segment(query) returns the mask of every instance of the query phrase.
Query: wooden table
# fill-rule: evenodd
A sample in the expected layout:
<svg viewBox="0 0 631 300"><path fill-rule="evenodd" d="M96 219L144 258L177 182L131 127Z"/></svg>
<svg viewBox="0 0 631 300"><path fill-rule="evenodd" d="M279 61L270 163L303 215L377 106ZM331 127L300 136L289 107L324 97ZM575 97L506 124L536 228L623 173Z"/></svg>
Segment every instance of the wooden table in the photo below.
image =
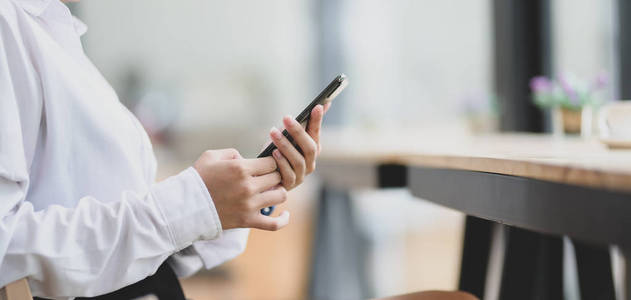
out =
<svg viewBox="0 0 631 300"><path fill-rule="evenodd" d="M325 187L344 189L359 187L407 187L416 196L463 212L468 215L463 254L460 286L479 295L483 294L489 245L483 241L491 238L491 227L484 220L507 224L512 237L507 243L502 278L501 299L552 299L562 296L562 286L541 288L541 285L561 285L562 259L562 235L574 239L583 299L611 299L614 293L610 266L606 265L609 258L608 245L618 245L626 254L631 253L631 150L610 150L596 140L584 140L577 138L557 138L545 135L511 134L474 137L465 135L448 135L436 133L407 133L363 135L352 133L325 133L325 149L319 163L318 170ZM523 276L523 268L529 269L530 275ZM542 252L538 257L533 252Z"/></svg>

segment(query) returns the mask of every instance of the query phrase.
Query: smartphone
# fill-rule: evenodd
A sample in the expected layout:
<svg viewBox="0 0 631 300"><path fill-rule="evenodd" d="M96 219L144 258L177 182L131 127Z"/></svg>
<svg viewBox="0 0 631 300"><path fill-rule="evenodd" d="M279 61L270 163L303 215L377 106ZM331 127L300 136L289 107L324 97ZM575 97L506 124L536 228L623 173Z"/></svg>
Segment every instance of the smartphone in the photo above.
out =
<svg viewBox="0 0 631 300"><path fill-rule="evenodd" d="M348 85L348 81L346 75L340 74L329 84L324 89L315 99L310 102L296 118L295 120L299 123L306 129L310 118L310 114L314 107L319 104L324 105L330 102L338 96L344 88ZM272 141L257 157L259 158L271 156L273 151L276 147ZM300 151L295 142L286 129L281 133ZM268 216L274 211L274 206L261 209L261 213Z"/></svg>

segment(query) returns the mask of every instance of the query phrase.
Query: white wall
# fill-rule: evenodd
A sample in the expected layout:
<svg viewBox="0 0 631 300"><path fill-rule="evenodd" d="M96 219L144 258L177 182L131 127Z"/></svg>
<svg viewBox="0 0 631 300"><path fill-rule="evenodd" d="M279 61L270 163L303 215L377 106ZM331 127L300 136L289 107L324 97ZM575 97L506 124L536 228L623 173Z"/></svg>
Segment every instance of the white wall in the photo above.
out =
<svg viewBox="0 0 631 300"><path fill-rule="evenodd" d="M454 0L442 1L421 1L417 0L395 1L368 0L364 1L348 1L345 10L346 14L344 32L350 69L348 73L355 88L351 89L354 107L359 113L352 117L359 126L372 127L396 127L401 125L412 127L444 125L462 117L464 99L472 94L486 99L491 93L491 9L489 0L463 1Z"/></svg>
<svg viewBox="0 0 631 300"><path fill-rule="evenodd" d="M86 51L115 87L123 87L124 73L131 67L139 68L147 83L153 88L174 91L183 116L178 120L177 127L183 130L222 126L237 127L258 122L267 124L264 132L299 99L311 94L314 88L310 85L314 77L313 46L313 33L310 4L307 0L238 1L182 0L175 1L159 0L114 0L98 1L83 1L78 12L90 28L84 39Z"/></svg>
<svg viewBox="0 0 631 300"><path fill-rule="evenodd" d="M609 74L609 80L614 81L617 70L617 62L615 46L615 33L617 12L614 0L556 0L551 3L553 21L552 28L553 37L554 69L556 74L569 73L574 74L584 80L592 80L598 73L603 71ZM616 82L611 82L601 96L609 100L616 97Z"/></svg>
<svg viewBox="0 0 631 300"><path fill-rule="evenodd" d="M162 0L93 0L82 2L79 12L90 28L84 40L89 54L115 87L122 87L123 74L129 67L138 67L144 72L150 85L177 91L177 96L186 118L179 120L176 126L183 129L209 128L219 126L238 126L247 120L260 119L257 124L269 124L261 131L265 131L283 114L297 112L304 101L313 97L321 87L313 85L318 80L316 26L314 12L317 1L301 0L243 1L189 0L172 1ZM416 127L439 123L450 123L461 116L464 98L472 94L488 97L491 85L490 38L490 9L488 0L464 1L399 0L395 1L368 0L364 1L346 1L343 7L341 33L344 38L344 59L347 64L342 70L350 76L351 84L346 101L350 101L347 125L366 128L399 126Z"/></svg>

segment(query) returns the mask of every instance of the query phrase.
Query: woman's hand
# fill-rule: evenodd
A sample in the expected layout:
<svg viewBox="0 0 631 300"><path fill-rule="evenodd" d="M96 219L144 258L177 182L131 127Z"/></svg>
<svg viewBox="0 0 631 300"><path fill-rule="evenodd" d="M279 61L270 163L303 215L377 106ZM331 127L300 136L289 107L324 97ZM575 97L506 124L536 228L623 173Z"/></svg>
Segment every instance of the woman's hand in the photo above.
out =
<svg viewBox="0 0 631 300"><path fill-rule="evenodd" d="M217 210L223 229L240 228L255 228L274 231L286 226L289 221L289 213L285 211L279 217L271 217L260 214L261 208L277 205L286 201L287 190L279 185L282 176L277 171L277 165L274 159L270 157L251 159L243 159L236 149L224 149L222 150L210 150L203 153L193 166L202 178L211 196Z"/></svg>
<svg viewBox="0 0 631 300"><path fill-rule="evenodd" d="M321 150L320 139L320 129L324 113L328 110L330 103L325 106L317 105L311 112L310 119L306 130L296 121L287 115L283 120L284 126L302 151L302 153L298 151L286 137L276 128L272 128L270 135L272 142L278 147L273 152L273 156L275 160L282 179L282 185L286 190L290 190L302 183L306 175L310 174L315 170L316 164L316 159Z"/></svg>

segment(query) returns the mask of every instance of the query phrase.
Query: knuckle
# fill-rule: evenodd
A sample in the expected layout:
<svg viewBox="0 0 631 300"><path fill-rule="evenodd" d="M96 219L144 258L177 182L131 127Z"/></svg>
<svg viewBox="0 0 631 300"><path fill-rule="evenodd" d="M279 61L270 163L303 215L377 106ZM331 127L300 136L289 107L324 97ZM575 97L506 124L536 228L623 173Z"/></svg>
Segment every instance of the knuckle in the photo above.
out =
<svg viewBox="0 0 631 300"><path fill-rule="evenodd" d="M236 171L240 168L240 164L236 161L234 160L230 160L225 162L228 166L231 172L232 171Z"/></svg>
<svg viewBox="0 0 631 300"><path fill-rule="evenodd" d="M239 155L238 149L237 151L235 148L228 148L227 151L231 154Z"/></svg>
<svg viewBox="0 0 631 300"><path fill-rule="evenodd" d="M243 182L241 186L241 193L242 191L243 195L248 196L252 195L254 192L254 185L248 182Z"/></svg>
<svg viewBox="0 0 631 300"><path fill-rule="evenodd" d="M227 155L233 158L240 158L241 156L239 152L239 151L234 148L228 148L224 150Z"/></svg>
<svg viewBox="0 0 631 300"><path fill-rule="evenodd" d="M274 176L275 176L274 182L278 183L282 181L283 177L281 176L280 172L276 171Z"/></svg>
<svg viewBox="0 0 631 300"><path fill-rule="evenodd" d="M307 147L303 149L303 152L305 160L309 160L310 161L315 159L316 151L315 152L315 147Z"/></svg>
<svg viewBox="0 0 631 300"><path fill-rule="evenodd" d="M296 178L294 174L293 173L289 176L286 176L285 180L284 178L284 186L287 187L291 187L295 184L296 180Z"/></svg>
<svg viewBox="0 0 631 300"><path fill-rule="evenodd" d="M214 166L215 162L215 161L209 158L203 158L200 162L200 164L203 168L210 169Z"/></svg>
<svg viewBox="0 0 631 300"><path fill-rule="evenodd" d="M288 131L291 132L295 133L299 132L302 128L301 126L293 122L291 122L287 128Z"/></svg>
<svg viewBox="0 0 631 300"><path fill-rule="evenodd" d="M214 152L211 150L207 150L203 152L201 156L203 157L201 158L208 159L212 159L213 155L214 157Z"/></svg>
<svg viewBox="0 0 631 300"><path fill-rule="evenodd" d="M281 203L282 202L286 202L288 197L286 189L281 189L280 196Z"/></svg>
<svg viewBox="0 0 631 300"><path fill-rule="evenodd" d="M305 156L310 157L314 157L316 152L317 146L314 141L312 141L307 145L308 146L303 148L303 153L304 151Z"/></svg>
<svg viewBox="0 0 631 300"><path fill-rule="evenodd" d="M289 179L292 184L296 182L297 178L297 176L294 172L290 172L292 173L290 174Z"/></svg>
<svg viewBox="0 0 631 300"><path fill-rule="evenodd" d="M232 173L233 172L237 177L241 178L244 178L246 174L246 171L244 165L237 161L234 161L230 163L230 168Z"/></svg>
<svg viewBox="0 0 631 300"><path fill-rule="evenodd" d="M281 152L281 154L283 149L287 149L291 144L291 143L287 138L286 136L282 135L281 134L281 138L277 141L275 143ZM290 135L291 137L291 134Z"/></svg>
<svg viewBox="0 0 631 300"><path fill-rule="evenodd" d="M306 167L306 163L304 159L301 159L296 162L296 169L302 172L304 172L304 171Z"/></svg>

